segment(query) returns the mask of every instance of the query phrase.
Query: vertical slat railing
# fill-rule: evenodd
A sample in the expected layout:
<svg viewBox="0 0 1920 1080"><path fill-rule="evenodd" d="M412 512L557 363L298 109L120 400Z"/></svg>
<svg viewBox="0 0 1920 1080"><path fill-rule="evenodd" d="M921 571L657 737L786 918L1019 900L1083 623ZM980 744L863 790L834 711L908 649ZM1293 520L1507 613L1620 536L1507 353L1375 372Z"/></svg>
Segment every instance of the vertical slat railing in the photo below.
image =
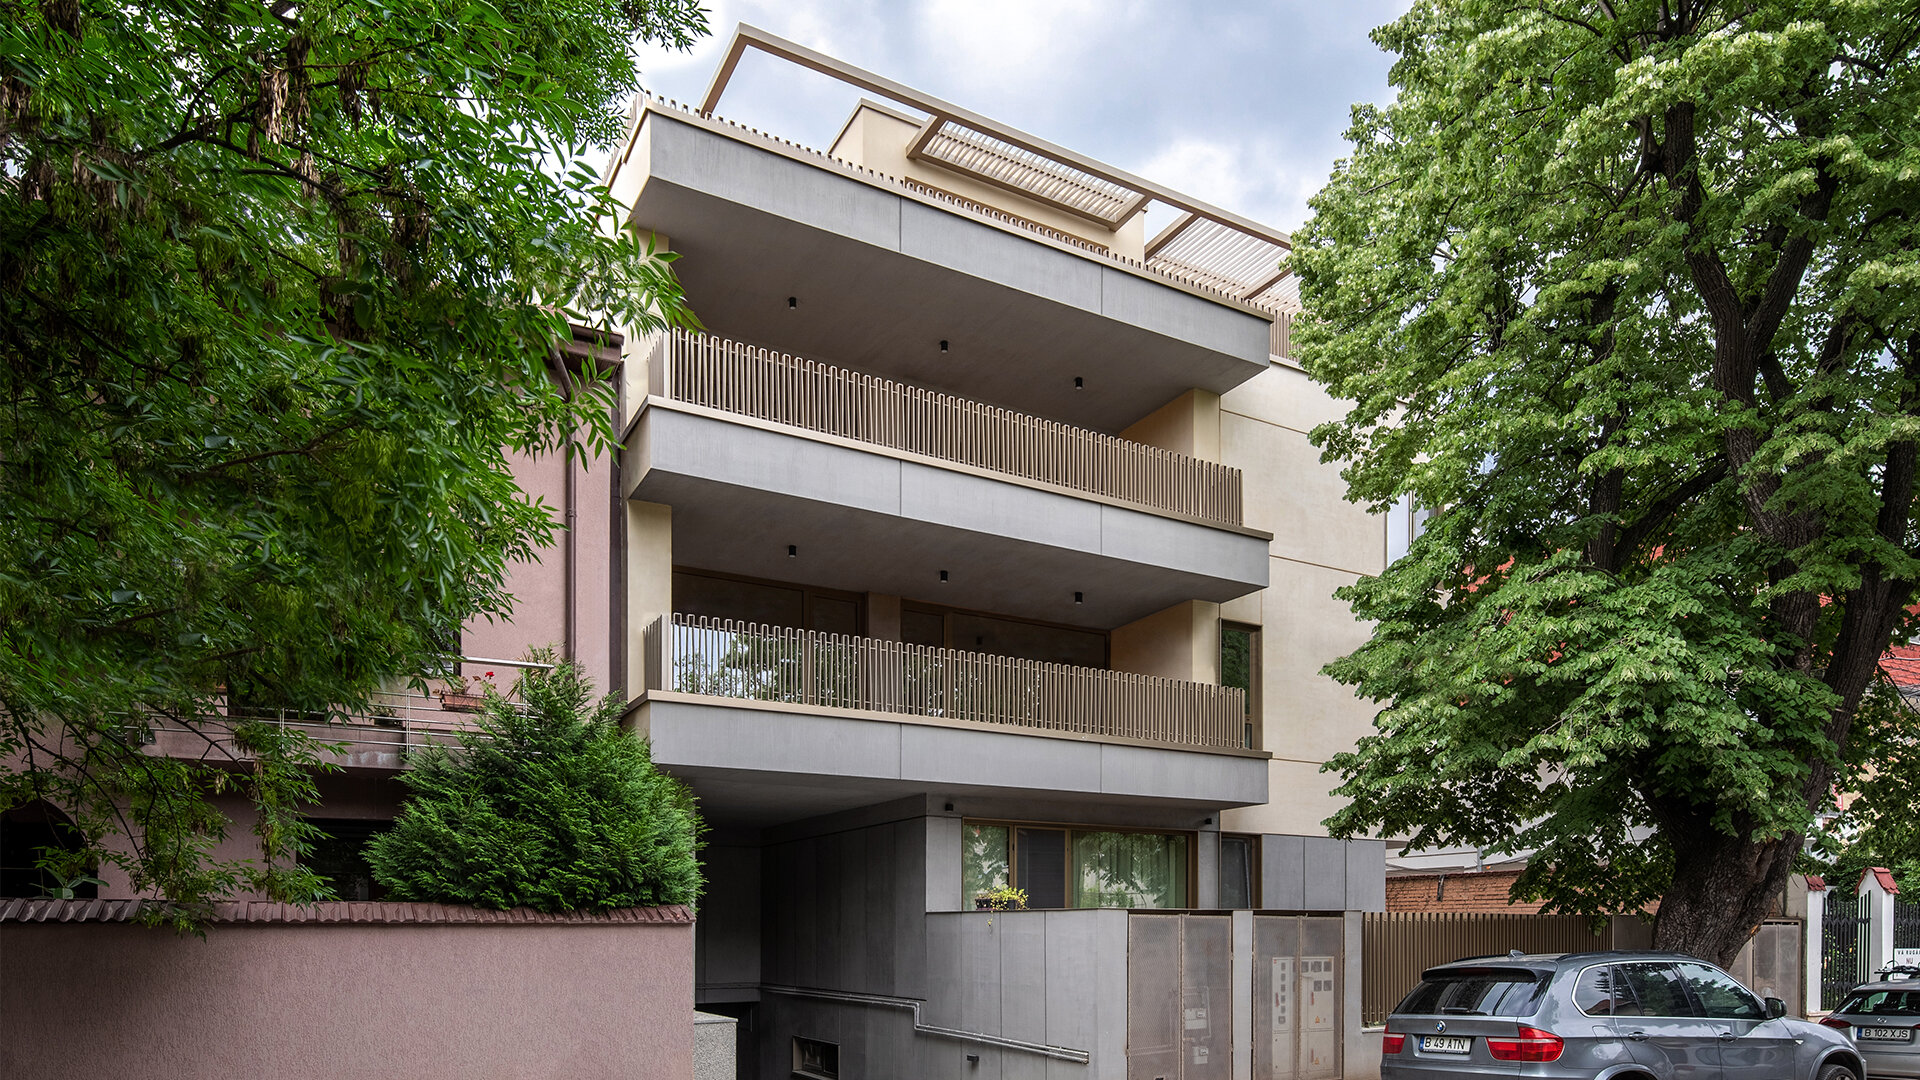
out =
<svg viewBox="0 0 1920 1080"><path fill-rule="evenodd" d="M650 391L668 398L952 461L1227 525L1242 523L1241 474L1237 469L1118 437L706 335L677 330L665 338L658 383L649 364Z"/></svg>
<svg viewBox="0 0 1920 1080"><path fill-rule="evenodd" d="M722 698L782 702L826 708L928 716L1193 746L1240 747L1245 693L1235 688L936 647L686 615L675 615L647 626L648 688Z"/></svg>

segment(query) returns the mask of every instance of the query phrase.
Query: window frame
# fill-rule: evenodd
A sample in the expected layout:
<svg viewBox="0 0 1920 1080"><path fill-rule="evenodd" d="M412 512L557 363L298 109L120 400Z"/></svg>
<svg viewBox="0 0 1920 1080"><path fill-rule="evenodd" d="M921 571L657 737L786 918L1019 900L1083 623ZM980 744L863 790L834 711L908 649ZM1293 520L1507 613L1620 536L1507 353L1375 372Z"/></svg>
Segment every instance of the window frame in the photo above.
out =
<svg viewBox="0 0 1920 1080"><path fill-rule="evenodd" d="M1248 846L1248 892L1249 910L1262 910L1261 834L1255 834L1222 832L1218 834L1222 853L1227 840L1246 841ZM1220 871L1225 865L1224 858L1216 854L1216 901L1220 900ZM1223 904L1221 910L1242 910L1235 908L1226 908Z"/></svg>
<svg viewBox="0 0 1920 1080"><path fill-rule="evenodd" d="M1083 822L1039 821L968 816L961 819L962 830L969 826L994 826L1007 828L1008 862L1008 885L1016 888L1019 877L1018 834L1021 828L1064 831L1065 854L1062 873L1063 898L1072 899L1075 863L1073 855L1073 838L1075 833L1120 833L1186 837L1185 895L1189 903L1182 908L1143 909L1055 908L1034 908L1030 910L1115 910L1168 911L1196 910L1192 902L1197 898L1198 872L1198 831L1136 826L1114 826ZM962 896L961 901L964 910L973 903L974 897ZM961 878L964 883L965 875L963 864ZM964 847L959 858L965 859Z"/></svg>
<svg viewBox="0 0 1920 1080"><path fill-rule="evenodd" d="M1229 631L1248 634L1248 679L1246 713L1246 749L1262 749L1264 742L1264 716L1262 687L1263 651L1263 629L1260 625L1224 619L1219 622L1219 684L1226 687L1225 674L1226 636Z"/></svg>

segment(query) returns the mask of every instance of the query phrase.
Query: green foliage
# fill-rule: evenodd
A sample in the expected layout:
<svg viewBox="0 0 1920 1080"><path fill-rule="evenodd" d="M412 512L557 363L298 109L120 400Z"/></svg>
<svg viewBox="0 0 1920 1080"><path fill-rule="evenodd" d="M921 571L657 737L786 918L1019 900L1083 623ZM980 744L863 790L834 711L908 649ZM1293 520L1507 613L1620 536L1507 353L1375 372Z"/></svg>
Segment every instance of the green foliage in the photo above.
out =
<svg viewBox="0 0 1920 1080"><path fill-rule="evenodd" d="M1850 888L1870 866L1890 868L1903 894L1920 894L1920 725L1909 702L1887 680L1876 683L1861 708L1851 748L1849 766L1838 786L1846 799L1843 811L1816 834L1814 849L1802 870L1826 875L1830 881Z"/></svg>
<svg viewBox="0 0 1920 1080"><path fill-rule="evenodd" d="M310 715L361 707L380 676L433 673L463 622L509 610L505 568L551 541L553 518L511 480L507 452L590 454L608 446L611 391L595 371L555 376L573 322L638 331L691 321L663 254L603 226L614 207L582 156L618 135L617 101L634 89L633 35L684 46L706 29L695 0L387 0L285 4L0 1L0 448L0 759L0 807L44 796L70 812L90 841L88 856L185 905L248 888L302 901L316 885L297 865L302 833L292 817L317 748L282 731L243 730L235 740L203 722L224 694ZM239 787L269 811L261 863L221 863L208 856L227 825L205 797ZM239 763L238 773L159 759L129 737L156 717L206 733L209 759ZM116 831L133 846L101 846Z"/></svg>
<svg viewBox="0 0 1920 1080"><path fill-rule="evenodd" d="M1883 650L1913 632L1915 440L1920 437L1920 9L1895 0L1503 4L1485 0L1422 0L1374 39L1397 54L1394 104L1354 109L1353 151L1317 198L1294 255L1306 311L1293 336L1308 370L1352 410L1314 433L1328 458L1344 460L1352 497L1379 510L1403 495L1441 511L1406 557L1341 594L1374 626L1371 641L1327 671L1383 706L1375 733L1335 761L1349 805L1328 822L1333 830L1536 854L1516 890L1576 913L1628 909L1660 896L1662 943L1724 957L1759 919L1853 744L1853 716Z"/></svg>
<svg viewBox="0 0 1920 1080"><path fill-rule="evenodd" d="M391 830L368 842L367 859L390 899L453 903L500 909L522 906L553 912L695 902L702 882L696 855L701 827L687 787L653 768L647 744L620 729L618 700L611 695L592 707L590 684L572 661L545 672L529 672L517 683L524 708L493 693L474 733L463 733L457 751L430 745L403 777L411 792ZM535 653L533 660L551 662L551 654Z"/></svg>

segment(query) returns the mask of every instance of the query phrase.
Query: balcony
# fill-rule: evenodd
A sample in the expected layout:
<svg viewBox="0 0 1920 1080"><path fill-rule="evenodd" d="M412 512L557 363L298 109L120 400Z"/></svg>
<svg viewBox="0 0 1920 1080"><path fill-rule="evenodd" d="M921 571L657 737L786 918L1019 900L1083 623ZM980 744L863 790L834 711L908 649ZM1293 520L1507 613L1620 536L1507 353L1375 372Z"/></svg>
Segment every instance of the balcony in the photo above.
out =
<svg viewBox="0 0 1920 1080"><path fill-rule="evenodd" d="M1213 808L1264 801L1267 754L1244 748L1245 699L1235 688L860 637L678 615L659 618L644 630L646 694L636 713L638 726L653 742L655 761L692 781L705 806L725 821L763 825L868 804L917 792L1017 794L1056 799L1145 798Z"/></svg>
<svg viewBox="0 0 1920 1080"><path fill-rule="evenodd" d="M681 257L674 267L705 324L742 339L765 341L881 375L1056 417L1093 429L1116 430L1191 388L1225 392L1267 369L1277 314L1164 267L1150 267L980 203L874 171L707 116L648 100L608 180L634 228L662 235Z"/></svg>
<svg viewBox="0 0 1920 1080"><path fill-rule="evenodd" d="M1139 508L1219 525L1240 526L1242 506L1240 470L1175 452L906 384L708 335L677 331L657 338L648 356L649 390L665 398L1015 477L1076 495L1092 495Z"/></svg>
<svg viewBox="0 0 1920 1080"><path fill-rule="evenodd" d="M1080 626L1116 627L1185 600L1226 601L1266 585L1268 535L1240 526L1241 479L1237 469L892 380L704 336L658 336L646 356L648 396L627 443L628 496L672 506L675 562L698 568L782 580L799 576L819 587L870 592Z"/></svg>

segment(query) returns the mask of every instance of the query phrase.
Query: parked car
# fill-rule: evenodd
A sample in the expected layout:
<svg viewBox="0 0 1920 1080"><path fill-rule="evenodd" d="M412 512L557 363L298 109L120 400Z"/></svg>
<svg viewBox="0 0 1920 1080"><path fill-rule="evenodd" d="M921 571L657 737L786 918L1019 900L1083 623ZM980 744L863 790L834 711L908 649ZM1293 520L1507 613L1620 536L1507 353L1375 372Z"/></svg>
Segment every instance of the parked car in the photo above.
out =
<svg viewBox="0 0 1920 1080"><path fill-rule="evenodd" d="M1882 973L1907 976L1857 986L1821 1023L1849 1034L1859 1051L1869 1077L1920 1078L1920 981L1915 981L1920 969L1898 969Z"/></svg>
<svg viewBox="0 0 1920 1080"><path fill-rule="evenodd" d="M1623 1080L1863 1080L1863 1062L1852 1042L1837 1029L1786 1016L1786 1004L1775 997L1762 1001L1718 967L1673 952L1610 952L1470 958L1430 969L1389 1017L1383 1043L1382 1080L1447 1080L1484 1075Z"/></svg>

